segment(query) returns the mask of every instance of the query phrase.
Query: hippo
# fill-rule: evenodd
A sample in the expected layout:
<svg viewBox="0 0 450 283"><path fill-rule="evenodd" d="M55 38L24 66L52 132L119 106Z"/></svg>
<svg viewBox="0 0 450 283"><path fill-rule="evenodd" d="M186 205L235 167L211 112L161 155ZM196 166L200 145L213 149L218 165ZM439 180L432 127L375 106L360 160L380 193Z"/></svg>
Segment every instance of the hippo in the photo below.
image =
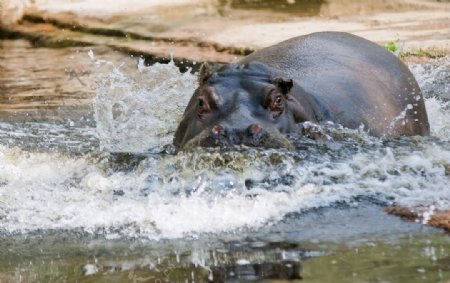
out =
<svg viewBox="0 0 450 283"><path fill-rule="evenodd" d="M214 71L206 66L202 67L198 76L199 84L188 104L174 136L173 143L179 150L189 145L213 146L241 144L252 146L281 147L290 145L286 134L297 132L304 122L320 123L331 122L352 129L362 128L370 135L383 138L429 134L429 123L420 87L406 65L393 54L377 44L352 34L340 32L318 32L293 38L252 53L235 64L227 64Z"/></svg>

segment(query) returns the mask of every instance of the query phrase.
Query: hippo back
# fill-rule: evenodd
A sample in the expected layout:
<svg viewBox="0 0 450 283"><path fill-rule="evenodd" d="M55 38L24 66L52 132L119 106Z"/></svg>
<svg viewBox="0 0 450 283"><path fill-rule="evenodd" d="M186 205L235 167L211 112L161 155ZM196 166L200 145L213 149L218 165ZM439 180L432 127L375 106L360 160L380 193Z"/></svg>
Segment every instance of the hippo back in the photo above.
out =
<svg viewBox="0 0 450 283"><path fill-rule="evenodd" d="M307 93L322 101L334 114L338 122L349 128L358 128L362 123L370 133L377 136L420 135L425 135L429 133L429 124L422 95L419 86L408 68L394 55L380 46L362 38L347 33L333 32L320 32L294 38L260 50L244 58L240 63L247 63L257 61L269 66L288 78L292 79Z"/></svg>

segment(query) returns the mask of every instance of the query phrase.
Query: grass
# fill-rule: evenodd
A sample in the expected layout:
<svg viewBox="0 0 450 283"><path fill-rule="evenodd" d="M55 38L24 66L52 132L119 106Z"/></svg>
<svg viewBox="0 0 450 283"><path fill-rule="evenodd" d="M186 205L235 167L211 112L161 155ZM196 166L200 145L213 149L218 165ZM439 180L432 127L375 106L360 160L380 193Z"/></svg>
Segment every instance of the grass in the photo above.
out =
<svg viewBox="0 0 450 283"><path fill-rule="evenodd" d="M383 47L390 51L394 53L395 52L399 49L399 41L398 39L394 41L390 41L386 43L382 46L385 46Z"/></svg>

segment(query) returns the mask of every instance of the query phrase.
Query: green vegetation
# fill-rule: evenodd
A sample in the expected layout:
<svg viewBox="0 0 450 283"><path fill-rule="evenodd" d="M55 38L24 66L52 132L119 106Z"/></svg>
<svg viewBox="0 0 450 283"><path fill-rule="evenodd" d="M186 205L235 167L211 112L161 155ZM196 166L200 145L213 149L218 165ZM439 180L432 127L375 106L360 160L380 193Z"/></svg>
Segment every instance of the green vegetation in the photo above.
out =
<svg viewBox="0 0 450 283"><path fill-rule="evenodd" d="M421 49L423 48L413 50L403 51L401 50L399 42L399 38L388 42L382 45L384 48L391 52L395 53L397 52L399 57L403 58L406 57L422 57L434 59L437 58L445 57L447 52L443 49L429 48L431 49Z"/></svg>
<svg viewBox="0 0 450 283"><path fill-rule="evenodd" d="M399 41L398 39L394 41L390 41L384 44L383 46L388 50L392 52L396 52L399 48L398 44L399 42Z"/></svg>

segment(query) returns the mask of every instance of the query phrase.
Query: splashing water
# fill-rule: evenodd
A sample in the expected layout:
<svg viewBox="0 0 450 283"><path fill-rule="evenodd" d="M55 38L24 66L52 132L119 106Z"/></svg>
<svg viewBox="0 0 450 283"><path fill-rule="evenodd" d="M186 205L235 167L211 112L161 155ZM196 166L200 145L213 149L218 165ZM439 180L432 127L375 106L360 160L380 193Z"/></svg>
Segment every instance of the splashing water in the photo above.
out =
<svg viewBox="0 0 450 283"><path fill-rule="evenodd" d="M172 62L168 64L155 64L150 67L146 67L141 59L138 66L138 71L134 73L132 77L121 72L120 67L113 67L112 72L100 76L99 80L98 93L94 102L95 116L101 148L109 151L128 152L142 152L158 148L171 142L171 137L196 84L196 77L188 72L182 74Z"/></svg>
<svg viewBox="0 0 450 283"><path fill-rule="evenodd" d="M99 75L98 93L94 103L97 136L101 150L78 151L74 154L20 146L16 141L24 137L1 137L10 141L0 147L0 229L2 233L25 232L41 229L77 229L110 237L175 238L210 233L232 232L241 229L255 229L282 221L287 215L344 202L357 205L360 198L370 198L383 203L396 203L407 206L429 206L435 209L450 209L449 169L450 165L450 106L438 95L427 95L426 101L431 127L432 137L415 137L384 141L368 136L361 131L323 126L320 130L332 138L326 141L296 140L296 150L247 148L227 151L204 149L172 155L158 153L164 145L169 143L186 104L196 86L195 76L189 73L182 73L172 64L157 64L147 67L140 63L134 72L123 72L119 66L97 60L96 64L109 64L113 70ZM412 68L422 87L432 81L426 76L434 76L436 68L424 66ZM92 138L91 128L81 125L70 127L79 134L65 139L65 144L78 139L88 140ZM18 133L12 124L8 131ZM132 155L117 152L141 153Z"/></svg>
<svg viewBox="0 0 450 283"><path fill-rule="evenodd" d="M429 63L423 64L415 64L410 66L411 71L415 76L420 86L422 91L426 97L438 97L445 100L450 100L450 88L449 84L450 76L450 61L448 57L443 57L435 60Z"/></svg>
<svg viewBox="0 0 450 283"><path fill-rule="evenodd" d="M428 97L425 101L427 111L430 122L431 132L432 136L438 137L440 140L449 141L450 135L450 119L448 119L450 108L450 75L449 71L450 67L450 61L448 57L444 57L427 64L416 64L411 66L411 70L415 76L420 86L425 97Z"/></svg>

